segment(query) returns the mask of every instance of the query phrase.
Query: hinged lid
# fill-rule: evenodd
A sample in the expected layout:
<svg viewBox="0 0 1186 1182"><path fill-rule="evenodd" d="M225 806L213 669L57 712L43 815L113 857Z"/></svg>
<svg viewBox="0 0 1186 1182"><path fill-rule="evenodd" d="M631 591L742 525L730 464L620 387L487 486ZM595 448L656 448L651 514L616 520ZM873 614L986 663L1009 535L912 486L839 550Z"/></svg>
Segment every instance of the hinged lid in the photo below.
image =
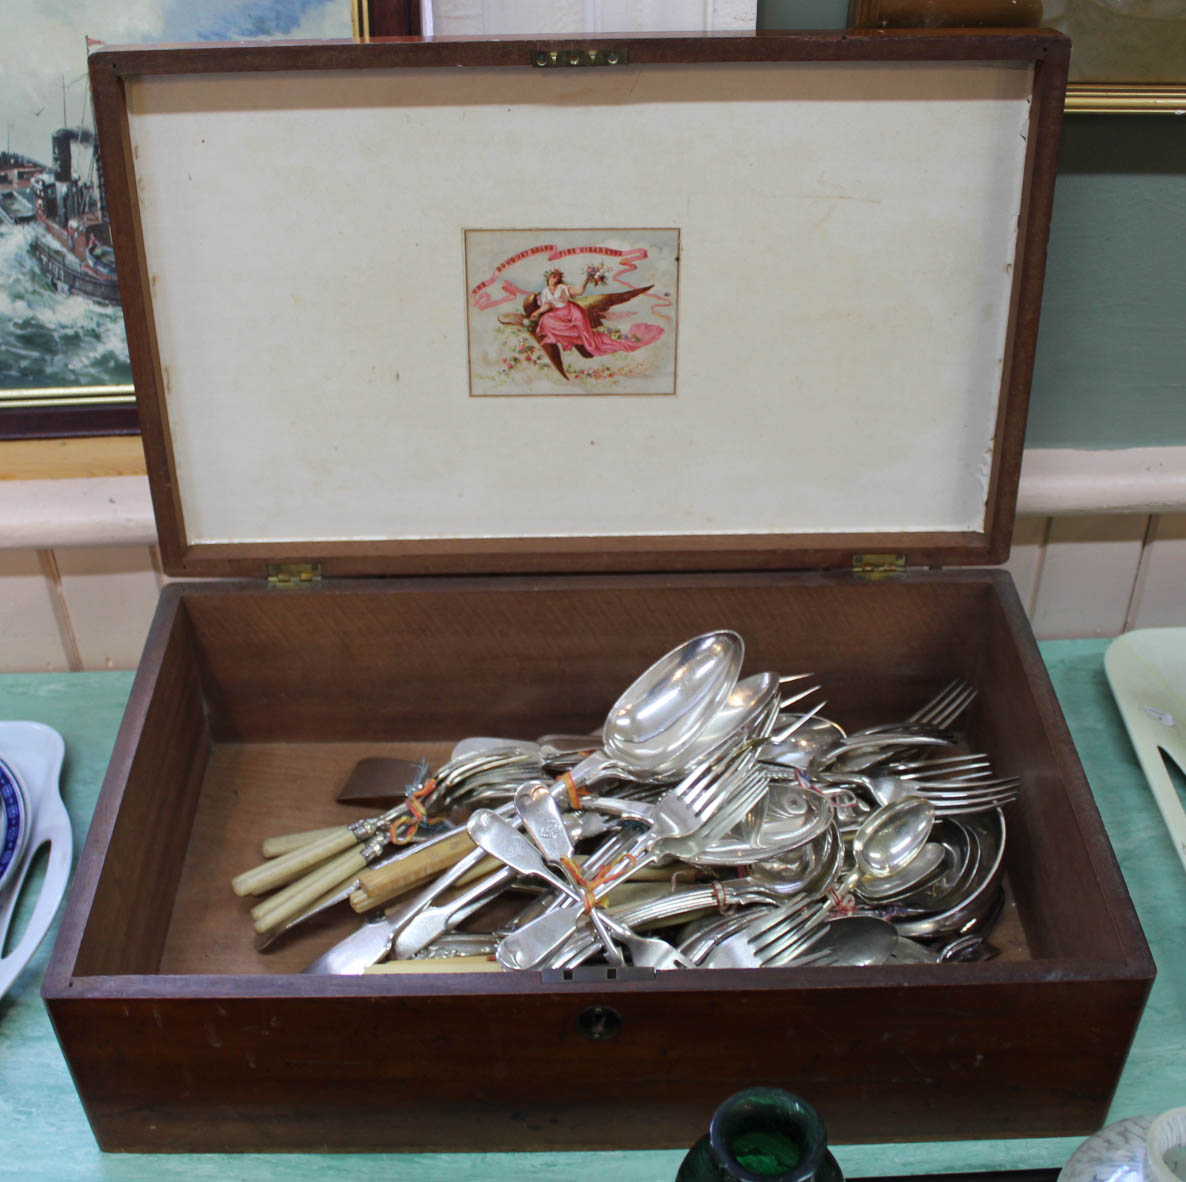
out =
<svg viewBox="0 0 1186 1182"><path fill-rule="evenodd" d="M1008 553L1033 359L1068 51L1058 33L876 32L540 41L283 44L112 49L92 55L91 72L132 360L165 569L172 574L262 574L267 562L315 561L326 575L411 572L850 567L856 554L895 552L912 564L999 562ZM559 51L619 60L597 69L544 69L534 64Z"/></svg>

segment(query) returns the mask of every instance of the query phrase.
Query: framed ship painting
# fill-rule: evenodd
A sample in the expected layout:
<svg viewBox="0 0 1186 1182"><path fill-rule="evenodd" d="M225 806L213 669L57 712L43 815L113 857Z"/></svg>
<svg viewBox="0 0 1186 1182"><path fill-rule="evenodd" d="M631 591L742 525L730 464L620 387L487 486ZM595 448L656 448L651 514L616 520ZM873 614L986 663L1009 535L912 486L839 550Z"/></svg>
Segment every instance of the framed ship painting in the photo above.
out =
<svg viewBox="0 0 1186 1182"><path fill-rule="evenodd" d="M86 57L95 44L248 39L350 37L354 12L350 0L148 0L133 6L117 0L62 0L50 6L34 0L13 0L5 8L5 69L0 70L0 411L0 439L136 432L135 402L119 298L118 263L112 251L104 196L101 149L94 140Z"/></svg>
<svg viewBox="0 0 1186 1182"><path fill-rule="evenodd" d="M678 229L604 229L476 230L465 231L470 396L625 395L672 395L676 393L675 359L679 246Z"/></svg>

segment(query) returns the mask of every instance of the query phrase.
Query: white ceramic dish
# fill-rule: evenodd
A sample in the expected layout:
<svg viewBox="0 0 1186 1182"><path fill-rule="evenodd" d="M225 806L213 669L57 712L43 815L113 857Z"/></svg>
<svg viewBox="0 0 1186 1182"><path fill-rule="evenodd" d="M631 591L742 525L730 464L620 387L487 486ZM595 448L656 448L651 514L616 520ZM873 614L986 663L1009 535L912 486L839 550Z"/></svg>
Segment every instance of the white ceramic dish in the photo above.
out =
<svg viewBox="0 0 1186 1182"><path fill-rule="evenodd" d="M60 735L50 727L34 722L0 722L0 797L5 812L0 842L6 853L0 856L0 949L4 946L24 882L37 852L48 843L49 851L45 873L33 911L17 945L0 959L0 996L4 995L34 953L49 928L63 896L70 869L73 843L70 821L60 795L60 775L66 748Z"/></svg>

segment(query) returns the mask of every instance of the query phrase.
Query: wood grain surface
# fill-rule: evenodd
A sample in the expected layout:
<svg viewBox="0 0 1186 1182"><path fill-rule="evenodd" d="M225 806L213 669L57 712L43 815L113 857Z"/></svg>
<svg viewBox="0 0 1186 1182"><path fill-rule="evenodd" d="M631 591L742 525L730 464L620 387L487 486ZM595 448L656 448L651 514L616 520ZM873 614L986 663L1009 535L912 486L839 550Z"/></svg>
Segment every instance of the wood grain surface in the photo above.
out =
<svg viewBox="0 0 1186 1182"><path fill-rule="evenodd" d="M1065 1134L1094 1128L1106 1107L1152 976L1152 964L1012 585L998 572L959 572L868 584L843 575L567 577L549 579L387 580L288 592L176 583L167 588L99 808L99 826L66 922L83 926L76 955L61 942L46 997L97 1136L108 1149L395 1148L406 1150L595 1147L608 1124L623 1147L686 1145L716 1098L759 1077L809 1093L831 1113L836 1136L852 1142L931 1137ZM908 714L954 676L979 686L969 739L1026 779L1025 799L1011 814L1008 864L1013 902L999 959L978 964L748 971L701 970L610 982L552 982L530 972L316 978L295 971L355 922L334 917L260 957L230 876L256 861L263 836L326 825L341 816L333 797L361 756L439 759L459 736L589 730L642 667L690 635L726 625L748 639L746 670L814 671L836 716L855 726ZM596 1005L619 1013L622 1033L602 1043L581 1034L581 1014ZM380 1118L392 1093L414 1121L395 1127Z"/></svg>

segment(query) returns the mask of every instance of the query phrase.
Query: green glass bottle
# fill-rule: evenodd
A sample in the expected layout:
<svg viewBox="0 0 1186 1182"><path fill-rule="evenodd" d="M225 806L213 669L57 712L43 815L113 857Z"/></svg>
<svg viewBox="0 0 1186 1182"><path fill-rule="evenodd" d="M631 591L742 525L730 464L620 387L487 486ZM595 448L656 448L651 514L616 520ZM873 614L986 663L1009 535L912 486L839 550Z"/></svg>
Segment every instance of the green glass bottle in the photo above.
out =
<svg viewBox="0 0 1186 1182"><path fill-rule="evenodd" d="M780 1089L757 1087L739 1092L722 1103L713 1115L708 1133L691 1148L681 1165L675 1182L843 1182L843 1174L827 1146L826 1129L816 1110L799 1097Z"/></svg>

